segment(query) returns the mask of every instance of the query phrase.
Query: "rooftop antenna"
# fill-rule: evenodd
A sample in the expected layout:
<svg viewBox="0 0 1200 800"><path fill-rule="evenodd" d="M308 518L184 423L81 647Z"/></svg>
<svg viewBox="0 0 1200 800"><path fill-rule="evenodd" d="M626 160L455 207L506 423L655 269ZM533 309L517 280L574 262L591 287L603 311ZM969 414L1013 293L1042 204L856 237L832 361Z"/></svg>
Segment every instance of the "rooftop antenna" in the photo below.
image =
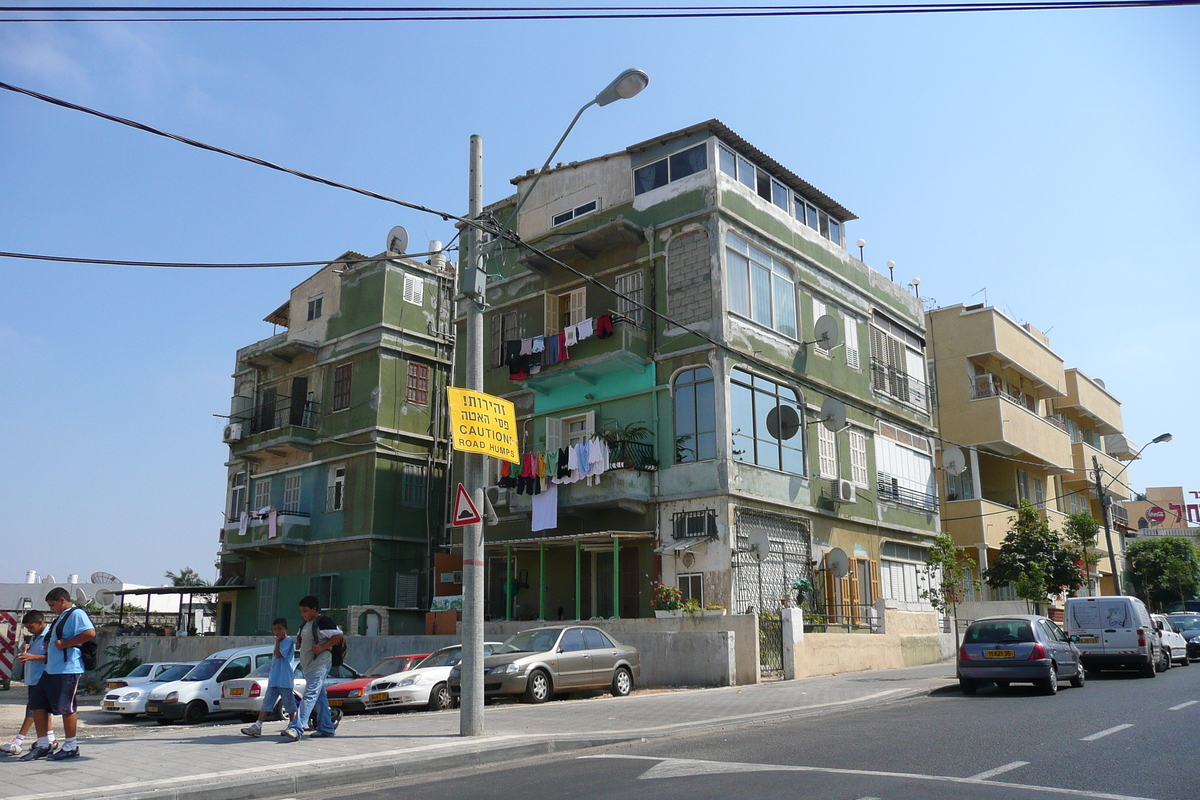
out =
<svg viewBox="0 0 1200 800"><path fill-rule="evenodd" d="M987 306L987 287L983 287L982 289L976 292L971 295L973 297L979 295L981 292L984 296L984 305Z"/></svg>

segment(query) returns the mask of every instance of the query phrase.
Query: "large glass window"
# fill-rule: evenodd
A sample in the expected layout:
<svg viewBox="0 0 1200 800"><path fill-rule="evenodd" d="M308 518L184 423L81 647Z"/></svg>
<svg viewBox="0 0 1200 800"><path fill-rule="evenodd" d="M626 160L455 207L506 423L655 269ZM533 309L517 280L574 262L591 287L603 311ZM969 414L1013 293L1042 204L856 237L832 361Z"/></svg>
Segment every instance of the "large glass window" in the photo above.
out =
<svg viewBox="0 0 1200 800"><path fill-rule="evenodd" d="M803 444L804 415L802 403L796 390L739 369L733 369L730 380L730 399L733 455L735 459L798 475L805 476Z"/></svg>
<svg viewBox="0 0 1200 800"><path fill-rule="evenodd" d="M786 264L735 235L729 233L727 237L726 260L729 277L730 307L732 311L792 338L797 336L795 289L791 271Z"/></svg>
<svg viewBox="0 0 1200 800"><path fill-rule="evenodd" d="M715 442L716 434L714 391L714 381L712 371L707 367L699 367L678 373L674 386L675 451L675 463L686 463L716 458Z"/></svg>
<svg viewBox="0 0 1200 800"><path fill-rule="evenodd" d="M639 195L707 169L707 144L700 144L638 168L634 172L635 195Z"/></svg>

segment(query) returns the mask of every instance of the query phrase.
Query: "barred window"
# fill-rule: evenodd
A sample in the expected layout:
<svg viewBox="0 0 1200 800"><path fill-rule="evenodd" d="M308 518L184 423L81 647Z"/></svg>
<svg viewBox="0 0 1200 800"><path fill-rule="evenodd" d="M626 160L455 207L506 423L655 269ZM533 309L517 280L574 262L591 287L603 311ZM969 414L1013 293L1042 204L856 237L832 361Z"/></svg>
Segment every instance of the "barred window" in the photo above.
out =
<svg viewBox="0 0 1200 800"><path fill-rule="evenodd" d="M428 471L425 465L405 464L402 469L401 504L405 506L422 507L426 506L427 488L427 479Z"/></svg>
<svg viewBox="0 0 1200 800"><path fill-rule="evenodd" d="M407 401L419 405L428 405L429 383L429 366L410 362L408 368Z"/></svg>
<svg viewBox="0 0 1200 800"><path fill-rule="evenodd" d="M332 405L332 411L341 411L349 408L351 399L352 363L346 363L336 367L334 373L334 383Z"/></svg>

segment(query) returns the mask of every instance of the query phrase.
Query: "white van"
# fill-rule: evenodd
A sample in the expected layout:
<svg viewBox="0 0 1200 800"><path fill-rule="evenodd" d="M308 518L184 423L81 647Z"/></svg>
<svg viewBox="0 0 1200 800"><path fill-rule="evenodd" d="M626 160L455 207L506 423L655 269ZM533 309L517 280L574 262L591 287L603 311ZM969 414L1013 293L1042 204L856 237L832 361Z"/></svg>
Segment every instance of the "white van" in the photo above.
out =
<svg viewBox="0 0 1200 800"><path fill-rule="evenodd" d="M222 710L220 706L222 685L227 680L246 677L255 668L270 662L273 656L274 644L222 650L212 654L198 664L180 680L156 685L146 700L145 714L163 724L179 720L192 724L202 722L208 715Z"/></svg>
<svg viewBox="0 0 1200 800"><path fill-rule="evenodd" d="M1081 660L1086 670L1098 672L1105 668L1134 668L1139 670L1143 677L1155 677L1160 664L1160 641L1148 610L1140 599L1130 596L1103 596L1099 597L1074 597L1066 599L1065 620L1067 633L1076 644L1081 654Z"/></svg>

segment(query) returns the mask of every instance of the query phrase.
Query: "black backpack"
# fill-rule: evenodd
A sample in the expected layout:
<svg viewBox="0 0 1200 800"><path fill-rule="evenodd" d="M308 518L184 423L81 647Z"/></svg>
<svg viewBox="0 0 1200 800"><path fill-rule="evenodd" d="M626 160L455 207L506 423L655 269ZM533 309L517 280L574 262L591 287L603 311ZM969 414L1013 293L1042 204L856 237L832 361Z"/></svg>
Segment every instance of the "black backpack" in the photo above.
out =
<svg viewBox="0 0 1200 800"><path fill-rule="evenodd" d="M337 667L342 666L348 653L348 647L344 633L341 641L332 647L329 651L331 656L331 667ZM312 626L313 641L317 641L318 636L319 624L322 619L331 619L324 615L320 615L317 619L310 623ZM299 636L296 641L299 642Z"/></svg>
<svg viewBox="0 0 1200 800"><path fill-rule="evenodd" d="M95 670L99 663L98 645L94 638L76 646L80 651L82 663L85 673ZM71 609L59 616L53 628L55 640L61 639L66 619L74 612L80 610L78 606L72 605ZM52 645L50 633L46 634L46 647L47 653Z"/></svg>

